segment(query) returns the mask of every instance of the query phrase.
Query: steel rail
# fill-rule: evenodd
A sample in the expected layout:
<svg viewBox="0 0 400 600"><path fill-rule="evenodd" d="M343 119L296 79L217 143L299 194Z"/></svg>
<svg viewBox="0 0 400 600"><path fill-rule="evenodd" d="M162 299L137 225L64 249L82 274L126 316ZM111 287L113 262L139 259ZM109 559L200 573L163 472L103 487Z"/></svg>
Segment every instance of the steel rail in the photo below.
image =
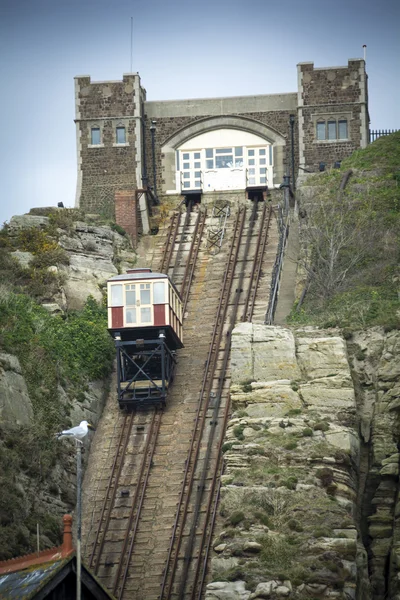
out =
<svg viewBox="0 0 400 600"><path fill-rule="evenodd" d="M155 421L155 426L151 432L153 438L153 442L150 449L147 467L144 480L142 486L142 492L140 498L139 504L137 509L131 538L128 551L127 553L125 567L120 588L120 592L118 596L118 600L121 600L124 591L130 563L136 538L142 509L153 459L158 437L161 421L162 412L158 409L154 414L158 417ZM114 594L116 592L115 588Z"/></svg>
<svg viewBox="0 0 400 600"><path fill-rule="evenodd" d="M146 463L148 463L148 471L151 465L151 458L148 462L147 459L150 448L151 457L153 456L155 445L157 440L156 436L154 440L153 445L151 445L153 434L154 425L156 421L156 416L162 413L158 410L152 411L152 416L144 450L134 496L132 502L124 539L117 570L114 578L112 595L115 595L119 587L121 591L119 598L121 598L126 580L127 569L129 564L129 559L126 563L126 567L122 579L122 585L119 585L120 581L124 558L126 555L129 539L129 535L132 529L132 525L140 489L141 489L141 482L145 471ZM148 475L146 472L145 483L147 484ZM157 434L158 436L159 423L157 429Z"/></svg>
<svg viewBox="0 0 400 600"><path fill-rule="evenodd" d="M211 371L214 375L217 362L217 350L221 341L222 333L234 272L234 267L236 263L245 219L245 209L242 208L238 211L234 226L234 232L228 259L212 335L212 339L206 363L202 386L200 394L198 407L185 469L170 545L161 586L160 598L164 598L165 592L168 599L171 595L183 533L194 477L195 467L200 449L200 444L205 422L212 382ZM181 520L180 532L177 537L177 531ZM188 478L191 466L192 468L191 477ZM172 568L169 568L172 559Z"/></svg>
<svg viewBox="0 0 400 600"><path fill-rule="evenodd" d="M167 274L171 262L174 246L178 231L180 219L180 213L176 210L171 217L168 236L165 244L162 259L161 258L160 272Z"/></svg>
<svg viewBox="0 0 400 600"><path fill-rule="evenodd" d="M186 292L183 299L182 309L182 313L185 313L189 297L189 294L194 275L195 269L197 262L198 256L200 249L205 226L206 218L206 211L202 215L198 235L198 242L195 249L192 263L190 267L190 271L188 279L187 291Z"/></svg>
<svg viewBox="0 0 400 600"><path fill-rule="evenodd" d="M97 531L89 562L89 566L94 569L95 574L97 574L104 546L105 540L109 525L119 480L124 462L125 453L130 436L135 414L135 410L128 415L125 415L123 421L118 441L118 443L111 470L101 512ZM100 537L100 541L99 547L96 558L96 549ZM124 440L124 434L128 422L128 428L127 433ZM104 519L104 526L101 538L100 533L102 527L103 521ZM109 504L107 512L105 511L109 499ZM117 470L114 482L113 486L114 473ZM117 469L118 458L120 458L119 464ZM112 489L111 498L109 495ZM122 453L120 451L122 447Z"/></svg>
<svg viewBox="0 0 400 600"><path fill-rule="evenodd" d="M186 230L190 222L190 217L193 203L192 200L189 200L186 209L185 221L184 221L181 233L177 250L175 259L171 276L171 278L175 283L176 270L179 265L180 257L182 253L182 248L184 240ZM171 257L172 260L172 254Z"/></svg>
<svg viewBox="0 0 400 600"><path fill-rule="evenodd" d="M231 334L236 322L244 277L246 261L249 250L258 208L256 203L254 203L247 232L246 241L243 260L236 264L240 265L240 271L238 285L235 291L235 299L230 313L229 326L226 336L229 341L224 347L222 365L219 372L218 385L212 419L213 427L209 437L197 494L190 535L186 546L185 559L181 581L180 591L178 595L179 600L183 599L188 577L189 566L192 555L196 533L196 525L199 517L202 499L205 488L205 482L211 456L218 415L219 410L221 403L227 368L230 355L230 344ZM201 541L195 575L196 579L199 566L199 560L203 550L204 538L203 534ZM225 430L227 415L227 409L228 401L225 408L225 417L223 425L223 431L219 443L221 447ZM213 493L215 485L216 471L214 470L212 487L209 497L209 504ZM206 524L208 519L206 512Z"/></svg>
<svg viewBox="0 0 400 600"><path fill-rule="evenodd" d="M188 294L185 295L186 288L189 289L191 283L196 262L201 242L205 221L206 212L198 212L195 225L188 257L186 262L185 269L180 289L180 294L184 305L183 308L183 312L186 307ZM191 270L191 274L188 286L187 286L189 270Z"/></svg>

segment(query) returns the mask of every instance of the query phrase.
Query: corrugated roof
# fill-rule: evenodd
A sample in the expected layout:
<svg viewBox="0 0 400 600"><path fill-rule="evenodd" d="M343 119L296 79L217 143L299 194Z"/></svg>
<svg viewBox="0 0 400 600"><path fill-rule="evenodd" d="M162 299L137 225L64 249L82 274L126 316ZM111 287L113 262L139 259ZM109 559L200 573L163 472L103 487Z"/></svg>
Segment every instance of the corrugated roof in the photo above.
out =
<svg viewBox="0 0 400 600"><path fill-rule="evenodd" d="M10 600L30 600L71 558L60 560L30 567L25 569L0 576L0 598Z"/></svg>

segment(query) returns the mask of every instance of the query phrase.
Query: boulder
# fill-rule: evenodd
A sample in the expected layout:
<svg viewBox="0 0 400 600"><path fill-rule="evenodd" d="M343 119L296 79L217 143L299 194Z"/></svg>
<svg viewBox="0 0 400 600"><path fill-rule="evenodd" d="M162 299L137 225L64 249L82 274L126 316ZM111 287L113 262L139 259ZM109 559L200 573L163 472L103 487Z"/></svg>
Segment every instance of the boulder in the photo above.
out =
<svg viewBox="0 0 400 600"><path fill-rule="evenodd" d="M251 592L245 589L245 582L241 581L235 581L233 582L214 582L207 585L205 596L206 600L247 600L250 598Z"/></svg>

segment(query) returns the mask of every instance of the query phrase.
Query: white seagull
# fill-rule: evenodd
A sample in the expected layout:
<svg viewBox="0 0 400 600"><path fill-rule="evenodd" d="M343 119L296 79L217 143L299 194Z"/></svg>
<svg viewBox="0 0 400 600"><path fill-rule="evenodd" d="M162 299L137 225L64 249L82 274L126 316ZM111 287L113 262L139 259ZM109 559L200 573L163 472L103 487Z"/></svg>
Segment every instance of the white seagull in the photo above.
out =
<svg viewBox="0 0 400 600"><path fill-rule="evenodd" d="M67 430L64 430L56 434L57 439L64 437L71 437L79 441L81 441L87 434L89 429L96 430L93 426L85 420L77 426Z"/></svg>

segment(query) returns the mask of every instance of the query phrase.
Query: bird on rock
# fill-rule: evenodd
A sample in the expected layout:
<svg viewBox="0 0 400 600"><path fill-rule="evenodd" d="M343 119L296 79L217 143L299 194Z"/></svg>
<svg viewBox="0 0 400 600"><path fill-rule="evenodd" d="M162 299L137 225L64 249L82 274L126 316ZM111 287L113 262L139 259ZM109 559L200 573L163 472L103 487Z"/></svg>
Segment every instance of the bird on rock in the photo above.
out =
<svg viewBox="0 0 400 600"><path fill-rule="evenodd" d="M56 434L57 439L64 437L68 437L73 438L80 441L87 435L89 429L96 430L93 426L85 420L77 426L67 430L64 430Z"/></svg>

